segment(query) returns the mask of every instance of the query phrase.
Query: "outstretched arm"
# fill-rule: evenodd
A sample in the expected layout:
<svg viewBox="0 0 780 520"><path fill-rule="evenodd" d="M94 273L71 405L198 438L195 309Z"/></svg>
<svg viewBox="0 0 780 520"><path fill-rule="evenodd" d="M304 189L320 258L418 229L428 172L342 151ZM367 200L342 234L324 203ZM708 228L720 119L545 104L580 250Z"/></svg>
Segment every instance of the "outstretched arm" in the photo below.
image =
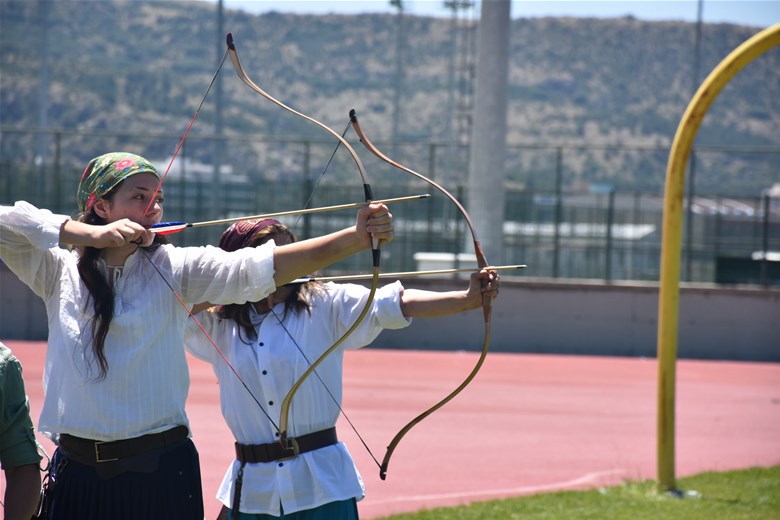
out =
<svg viewBox="0 0 780 520"><path fill-rule="evenodd" d="M372 237L386 242L392 240L393 236L392 216L385 205L379 204L372 204L358 211L356 225L331 234L277 247L274 251L274 278L277 288L301 276L314 272L365 249L370 249Z"/></svg>
<svg viewBox="0 0 780 520"><path fill-rule="evenodd" d="M455 291L441 292L412 289L404 289L401 298L401 309L404 316L408 317L429 318L449 315L479 308L482 304L482 295L487 294L494 300L498 295L500 278L496 271L483 270L471 274L469 288L463 291ZM487 282L483 289L482 284L483 279Z"/></svg>

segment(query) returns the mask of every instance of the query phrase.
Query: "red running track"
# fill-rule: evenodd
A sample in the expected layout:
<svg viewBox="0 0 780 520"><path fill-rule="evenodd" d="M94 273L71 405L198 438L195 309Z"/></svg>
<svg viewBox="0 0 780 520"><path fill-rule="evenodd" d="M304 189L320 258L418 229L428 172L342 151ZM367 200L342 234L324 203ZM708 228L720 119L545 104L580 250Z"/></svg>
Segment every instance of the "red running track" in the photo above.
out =
<svg viewBox="0 0 780 520"><path fill-rule="evenodd" d="M603 486L629 480L656 479L656 392L657 362L653 359L513 354L490 354L475 381L450 403L411 430L401 442L391 459L386 482L379 479L378 468L345 420L339 423L339 437L347 443L364 479L368 496L358 504L362 518L370 519L394 513L557 490ZM717 471L780 464L780 364L680 360L677 365L677 402L676 475L680 477L710 470ZM379 461L383 458L386 445L407 422L455 388L475 364L478 354L364 349L346 354L344 409ZM194 439L201 456L206 519L214 519L220 507L213 496L232 457L233 440L219 410L216 379L209 365L190 358L192 384L187 407ZM41 383L45 342L4 341L22 362L35 422L42 402ZM52 453L53 445L43 438L44 447Z"/></svg>

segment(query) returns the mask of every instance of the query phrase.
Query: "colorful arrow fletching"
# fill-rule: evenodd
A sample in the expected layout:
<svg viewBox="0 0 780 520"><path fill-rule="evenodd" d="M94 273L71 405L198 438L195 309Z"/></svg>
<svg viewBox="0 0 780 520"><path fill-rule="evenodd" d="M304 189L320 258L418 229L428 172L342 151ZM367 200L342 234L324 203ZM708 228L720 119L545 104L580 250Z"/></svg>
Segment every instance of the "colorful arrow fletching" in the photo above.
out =
<svg viewBox="0 0 780 520"><path fill-rule="evenodd" d="M167 235L172 234L182 231L191 225L185 222L161 222L152 226L151 226L150 230L157 234L163 235Z"/></svg>

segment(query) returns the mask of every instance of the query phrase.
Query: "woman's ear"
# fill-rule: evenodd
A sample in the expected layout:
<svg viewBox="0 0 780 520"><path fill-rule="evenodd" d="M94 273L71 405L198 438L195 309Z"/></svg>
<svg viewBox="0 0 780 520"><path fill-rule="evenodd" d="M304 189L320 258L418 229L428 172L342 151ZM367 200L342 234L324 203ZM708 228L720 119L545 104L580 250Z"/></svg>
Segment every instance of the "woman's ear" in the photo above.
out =
<svg viewBox="0 0 780 520"><path fill-rule="evenodd" d="M108 220L108 201L103 198L96 200L93 206L94 211L101 219Z"/></svg>

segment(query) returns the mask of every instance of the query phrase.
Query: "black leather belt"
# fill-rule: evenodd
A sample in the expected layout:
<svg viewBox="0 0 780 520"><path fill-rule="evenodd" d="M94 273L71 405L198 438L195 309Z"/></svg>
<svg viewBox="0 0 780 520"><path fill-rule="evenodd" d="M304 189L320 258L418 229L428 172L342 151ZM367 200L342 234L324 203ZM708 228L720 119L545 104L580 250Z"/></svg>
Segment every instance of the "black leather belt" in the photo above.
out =
<svg viewBox="0 0 780 520"><path fill-rule="evenodd" d="M327 429L315 432L298 437L288 439L289 448L285 449L279 442L255 445L245 445L235 442L236 457L241 463L234 482L234 488L233 511L240 512L240 506L244 466L248 463L263 463L286 460L311 451L338 443L335 426Z"/></svg>
<svg viewBox="0 0 780 520"><path fill-rule="evenodd" d="M311 451L338 443L336 427L289 439L290 448L286 449L278 442L255 445L246 445L235 443L236 457L242 464L249 463L266 463L291 458L299 454Z"/></svg>
<svg viewBox="0 0 780 520"><path fill-rule="evenodd" d="M189 431L186 426L180 425L160 433L145 435L133 438L106 442L79 438L66 434L61 434L59 444L67 456L83 464L94 466L108 462L113 462L130 457L143 454L159 448L180 442L188 437Z"/></svg>

